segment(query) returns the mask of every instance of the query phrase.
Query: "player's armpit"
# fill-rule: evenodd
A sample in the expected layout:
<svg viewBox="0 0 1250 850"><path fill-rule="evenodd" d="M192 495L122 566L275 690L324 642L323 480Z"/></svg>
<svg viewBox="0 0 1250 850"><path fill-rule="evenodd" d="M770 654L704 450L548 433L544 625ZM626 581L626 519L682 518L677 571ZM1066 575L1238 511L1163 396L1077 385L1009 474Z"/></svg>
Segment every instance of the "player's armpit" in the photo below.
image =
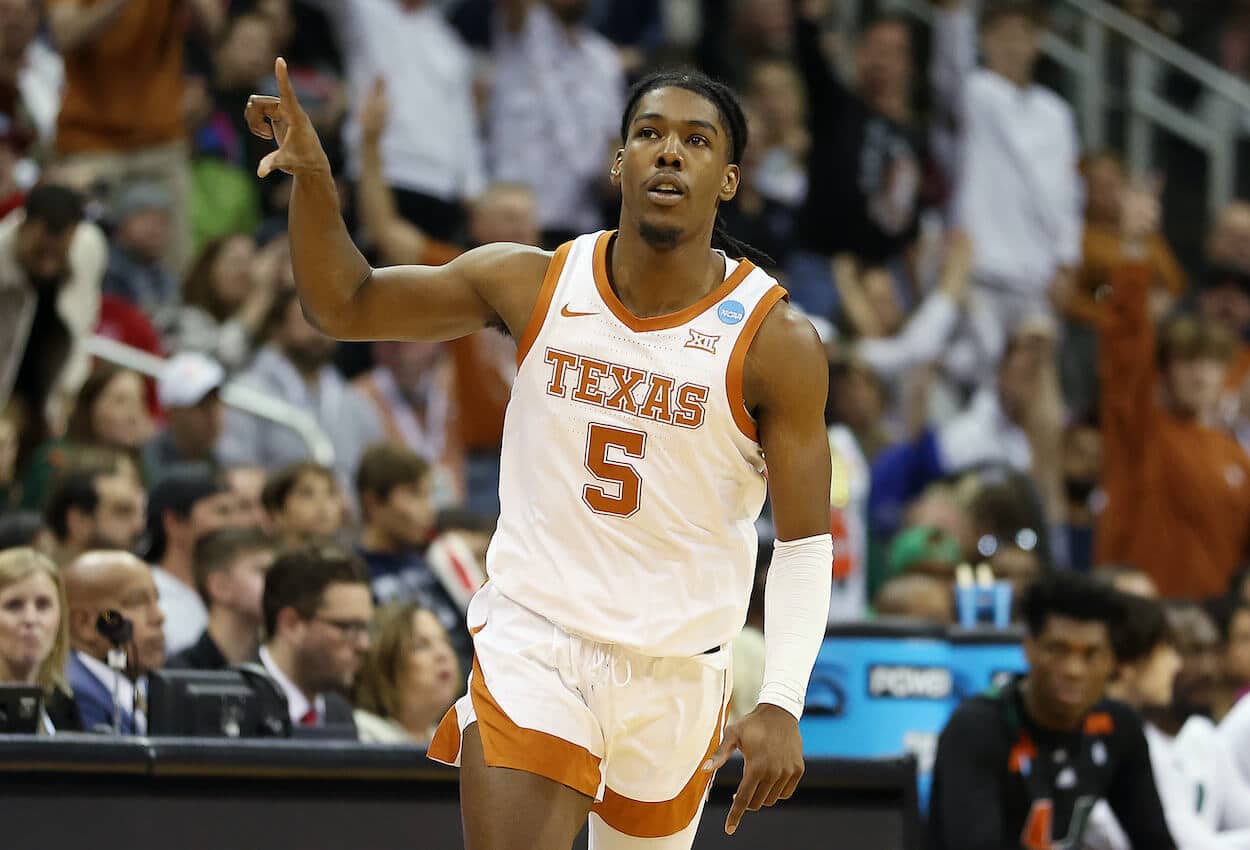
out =
<svg viewBox="0 0 1250 850"><path fill-rule="evenodd" d="M828 387L828 368L825 351L813 326L800 312L780 301L763 323L749 351L744 370L744 398L757 423L760 442L764 450L774 522L778 539L793 540L829 533L831 459L824 416Z"/></svg>
<svg viewBox="0 0 1250 850"><path fill-rule="evenodd" d="M533 247L500 242L471 250L442 266L400 266L372 269L348 303L321 329L339 339L440 340L454 339L478 331L498 317L520 339L536 304L553 255Z"/></svg>

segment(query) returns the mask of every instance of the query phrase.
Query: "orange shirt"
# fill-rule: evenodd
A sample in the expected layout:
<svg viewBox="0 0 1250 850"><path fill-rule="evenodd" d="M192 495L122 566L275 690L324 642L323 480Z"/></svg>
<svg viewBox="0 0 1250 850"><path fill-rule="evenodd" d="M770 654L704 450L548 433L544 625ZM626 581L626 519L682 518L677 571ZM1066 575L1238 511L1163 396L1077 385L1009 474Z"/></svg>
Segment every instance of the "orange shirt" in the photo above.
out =
<svg viewBox="0 0 1250 850"><path fill-rule="evenodd" d="M1087 224L1083 235L1082 264L1077 275L1076 290L1071 301L1063 309L1069 317L1087 324L1096 324L1101 308L1095 299L1096 292L1102 287L1110 284L1115 270L1123 261L1121 252L1122 238L1118 230ZM1151 284L1164 289L1174 296L1180 295L1186 287L1185 275L1165 239L1156 233L1148 243L1148 262Z"/></svg>
<svg viewBox="0 0 1250 850"><path fill-rule="evenodd" d="M182 115L184 38L189 16L183 0L130 0L102 31L65 55L66 80L57 131L57 150L64 154L106 151L125 151L171 143L185 136ZM48 0L49 4L91 6L101 0Z"/></svg>
<svg viewBox="0 0 1250 850"><path fill-rule="evenodd" d="M1151 575L1164 596L1196 598L1223 593L1250 545L1250 459L1229 434L1171 414L1158 403L1154 328L1148 313L1147 291L1153 280L1150 263L1120 265L1113 273L1110 297L1100 304L1099 366L1102 385L1101 425L1104 438L1104 487L1109 501L1099 520L1096 547L1097 563L1130 563Z"/></svg>

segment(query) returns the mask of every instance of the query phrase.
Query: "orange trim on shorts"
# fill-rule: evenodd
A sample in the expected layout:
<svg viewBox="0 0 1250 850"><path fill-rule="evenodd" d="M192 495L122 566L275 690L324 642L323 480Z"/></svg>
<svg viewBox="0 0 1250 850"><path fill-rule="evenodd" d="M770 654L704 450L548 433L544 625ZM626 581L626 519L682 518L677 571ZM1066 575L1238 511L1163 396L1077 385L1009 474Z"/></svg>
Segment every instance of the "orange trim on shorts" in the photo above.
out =
<svg viewBox="0 0 1250 850"><path fill-rule="evenodd" d="M714 775L702 772L702 765L715 751L720 743L729 704L722 698L722 707L719 718L704 756L700 758L693 774L679 793L669 800L656 802L639 801L622 795L605 786L603 801L592 804L592 811L618 832L637 838L661 838L676 834L687 827L694 818Z"/></svg>
<svg viewBox="0 0 1250 850"><path fill-rule="evenodd" d="M548 314L555 290L562 273L572 242L568 242L558 247L549 264L532 313L517 347L517 365L519 369L526 355L536 340Z"/></svg>
<svg viewBox="0 0 1250 850"><path fill-rule="evenodd" d="M427 758L449 765L455 765L458 761L462 743L461 734L456 709L454 705L446 713L440 722L433 736L427 749Z"/></svg>
<svg viewBox="0 0 1250 850"><path fill-rule="evenodd" d="M616 318L634 332L648 332L670 329L688 323L726 297L738 286L755 267L749 260L741 259L735 269L720 285L693 304L679 312L653 317L641 318L634 315L619 299L610 285L607 264L607 251L616 231L607 231L598 238L595 248L593 264L595 284L601 298Z"/></svg>
<svg viewBox="0 0 1250 850"><path fill-rule="evenodd" d="M547 733L521 727L509 718L490 693L478 662L475 656L470 691L486 761L489 766L516 769L541 776L571 788L594 799L601 783L600 759L581 746Z"/></svg>
<svg viewBox="0 0 1250 850"><path fill-rule="evenodd" d="M735 423L743 434L752 440L758 442L758 431L755 421L747 410L743 392L743 377L746 358L751 344L764 320L777 302L788 297L785 289L779 285L774 287L764 294L748 318L732 350L726 374L726 389L730 409Z"/></svg>

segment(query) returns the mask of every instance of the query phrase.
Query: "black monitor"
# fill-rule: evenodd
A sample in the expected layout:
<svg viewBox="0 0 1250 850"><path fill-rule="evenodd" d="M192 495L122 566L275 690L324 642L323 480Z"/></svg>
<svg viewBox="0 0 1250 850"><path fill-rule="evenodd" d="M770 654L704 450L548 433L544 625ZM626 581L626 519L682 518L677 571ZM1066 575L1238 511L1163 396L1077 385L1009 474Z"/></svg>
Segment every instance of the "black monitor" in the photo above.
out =
<svg viewBox="0 0 1250 850"><path fill-rule="evenodd" d="M33 734L38 732L42 711L43 692L39 687L26 685L0 683L0 734Z"/></svg>
<svg viewBox="0 0 1250 850"><path fill-rule="evenodd" d="M258 737L273 734L266 722L271 711L246 677L238 671L159 670L148 675L148 734L152 736L241 737Z"/></svg>

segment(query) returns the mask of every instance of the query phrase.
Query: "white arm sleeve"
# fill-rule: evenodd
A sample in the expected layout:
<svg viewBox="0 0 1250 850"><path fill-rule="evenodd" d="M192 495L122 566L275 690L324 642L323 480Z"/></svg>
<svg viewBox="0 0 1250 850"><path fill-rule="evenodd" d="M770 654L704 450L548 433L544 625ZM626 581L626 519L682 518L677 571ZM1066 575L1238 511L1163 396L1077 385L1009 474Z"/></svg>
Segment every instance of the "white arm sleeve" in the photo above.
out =
<svg viewBox="0 0 1250 850"><path fill-rule="evenodd" d="M829 608L832 577L833 542L830 533L791 541L776 541L765 589L765 654L764 677L758 701L784 708L797 719L801 717L809 678L824 637Z"/></svg>

